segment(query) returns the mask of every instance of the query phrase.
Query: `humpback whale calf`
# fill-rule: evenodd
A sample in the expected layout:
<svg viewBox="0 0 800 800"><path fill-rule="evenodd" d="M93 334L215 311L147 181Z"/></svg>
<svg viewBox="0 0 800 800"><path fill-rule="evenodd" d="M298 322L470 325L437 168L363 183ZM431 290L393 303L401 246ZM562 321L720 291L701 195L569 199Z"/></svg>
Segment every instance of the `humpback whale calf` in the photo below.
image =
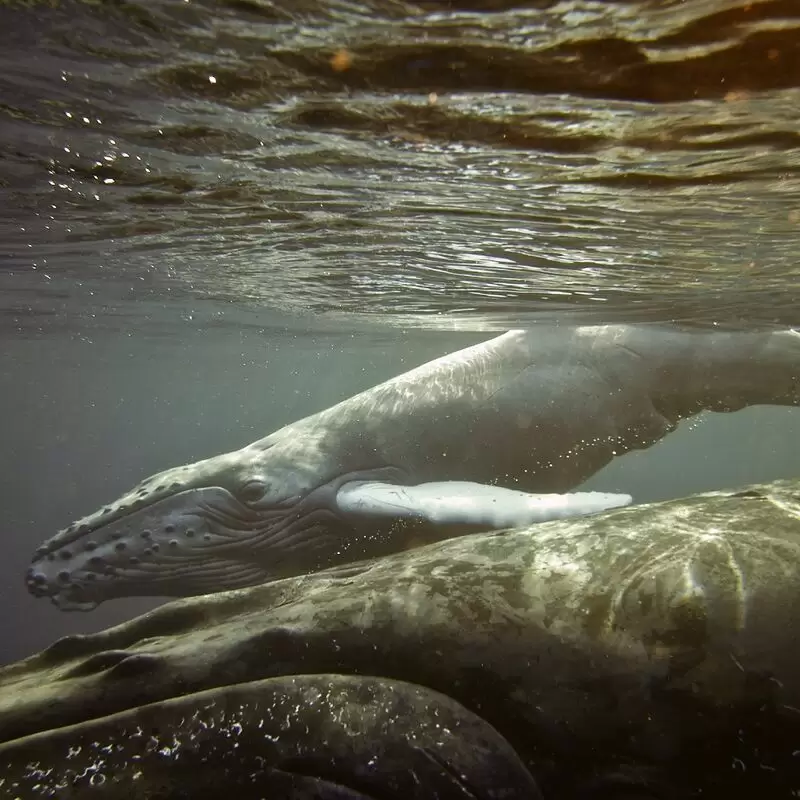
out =
<svg viewBox="0 0 800 800"><path fill-rule="evenodd" d="M617 455L653 444L675 428L679 421L702 410L733 411L752 404L800 405L800 331L726 332L648 325L604 325L515 330L432 361L283 428L243 448L151 476L114 503L60 531L37 550L25 581L33 595L50 598L62 610L88 610L107 599L134 595L185 596L238 588L380 555L459 534L585 514L629 504L629 494L568 493Z"/></svg>

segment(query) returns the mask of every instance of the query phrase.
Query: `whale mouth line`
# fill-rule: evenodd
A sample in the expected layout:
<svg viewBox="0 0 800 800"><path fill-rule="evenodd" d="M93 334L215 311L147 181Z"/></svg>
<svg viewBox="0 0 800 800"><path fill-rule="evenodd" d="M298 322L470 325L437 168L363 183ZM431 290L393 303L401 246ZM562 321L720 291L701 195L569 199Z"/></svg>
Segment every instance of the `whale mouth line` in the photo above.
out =
<svg viewBox="0 0 800 800"><path fill-rule="evenodd" d="M65 597L63 592L54 594L49 596L51 601L60 611L67 612L79 611L80 612L88 612L94 610L99 604L99 600L77 600Z"/></svg>
<svg viewBox="0 0 800 800"><path fill-rule="evenodd" d="M159 564L142 564L136 567L118 567L113 575L106 576L109 580L85 583L80 573L76 574L70 583L29 587L35 596L48 599L62 612L91 611L107 600L134 596L143 597L158 597L195 596L220 590L216 587L220 580L224 580L227 589L243 588L268 579L270 571L259 561L242 561L228 554L219 555L210 551L205 545L202 550L189 559L166 556L166 562L161 560ZM191 590L175 594L174 585L184 585L188 578ZM114 591L114 586L126 586L126 592L122 594Z"/></svg>

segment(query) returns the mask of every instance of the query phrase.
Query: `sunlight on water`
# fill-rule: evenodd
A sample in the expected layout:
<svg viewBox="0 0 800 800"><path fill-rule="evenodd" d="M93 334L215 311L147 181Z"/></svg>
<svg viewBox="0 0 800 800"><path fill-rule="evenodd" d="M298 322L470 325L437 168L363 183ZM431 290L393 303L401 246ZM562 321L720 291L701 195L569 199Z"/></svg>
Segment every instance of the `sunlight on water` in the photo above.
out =
<svg viewBox="0 0 800 800"><path fill-rule="evenodd" d="M69 15L48 6L11 4L4 42L4 149L10 153L1 226L11 257L3 272L6 318L42 317L65 292L99 313L150 297L188 297L292 314L336 315L433 328L495 329L565 312L595 319L668 319L735 324L797 322L800 189L796 174L798 90L791 61L798 20L773 3L688 1L680 4L557 4L532 10L509 3L481 12L371 0L360 5L305 2L302 8L174 2L116 7L76 3ZM23 56L32 46L40 56L23 69Z"/></svg>

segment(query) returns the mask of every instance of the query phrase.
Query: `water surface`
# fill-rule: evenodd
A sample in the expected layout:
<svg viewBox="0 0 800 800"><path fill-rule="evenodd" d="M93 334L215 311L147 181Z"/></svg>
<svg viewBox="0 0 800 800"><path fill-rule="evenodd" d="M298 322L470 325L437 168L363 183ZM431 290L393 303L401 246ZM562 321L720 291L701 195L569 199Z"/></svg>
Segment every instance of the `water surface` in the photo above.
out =
<svg viewBox="0 0 800 800"><path fill-rule="evenodd" d="M324 0L166 0L142 2L8 0L0 13L0 143L4 155L0 229L7 251L0 279L3 309L11 326L49 325L68 316L138 316L150 301L179 313L198 300L290 313L368 318L405 326L495 328L526 323L532 315L571 313L602 319L668 319L736 324L798 323L800 214L800 8L794 0L641 0L630 2Z"/></svg>

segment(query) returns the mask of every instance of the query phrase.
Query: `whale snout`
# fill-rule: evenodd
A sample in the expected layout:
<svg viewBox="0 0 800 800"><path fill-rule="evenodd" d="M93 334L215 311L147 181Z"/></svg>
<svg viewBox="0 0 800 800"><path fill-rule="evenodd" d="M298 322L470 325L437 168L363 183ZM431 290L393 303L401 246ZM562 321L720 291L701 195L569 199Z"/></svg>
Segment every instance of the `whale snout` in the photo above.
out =
<svg viewBox="0 0 800 800"><path fill-rule="evenodd" d="M235 553L261 521L257 515L240 505L227 490L217 487L188 489L112 518L99 511L95 521L89 516L68 538L62 532L37 550L25 579L28 590L36 597L49 597L61 610L90 610L102 601L120 596L201 593L210 589L236 558Z"/></svg>
<svg viewBox="0 0 800 800"><path fill-rule="evenodd" d="M58 608L65 611L71 610L90 611L97 607L99 600L93 598L86 587L73 583L66 574L59 577L58 585L49 581L45 572L39 570L33 564L27 571L25 581L29 592L37 597L49 597Z"/></svg>

